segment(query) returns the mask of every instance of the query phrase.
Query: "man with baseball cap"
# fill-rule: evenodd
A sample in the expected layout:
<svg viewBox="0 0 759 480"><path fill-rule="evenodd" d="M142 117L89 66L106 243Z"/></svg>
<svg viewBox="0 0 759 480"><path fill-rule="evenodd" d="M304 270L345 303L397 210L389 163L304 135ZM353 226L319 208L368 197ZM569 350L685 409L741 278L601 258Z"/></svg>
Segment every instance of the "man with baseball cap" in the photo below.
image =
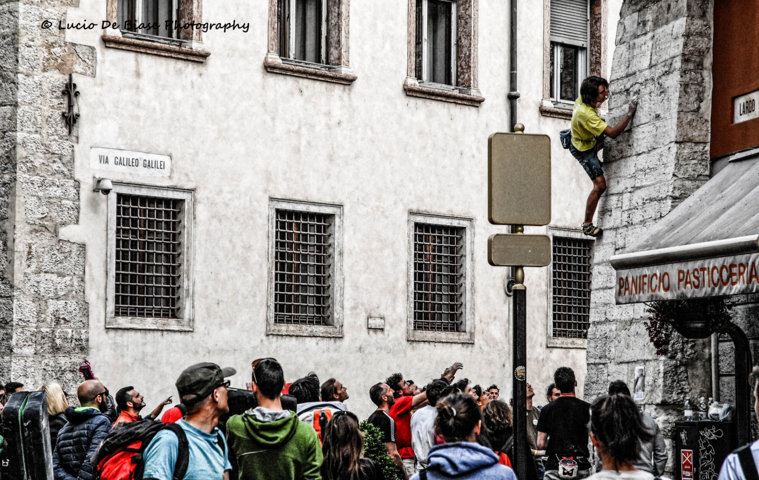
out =
<svg viewBox="0 0 759 480"><path fill-rule="evenodd" d="M188 441L190 462L183 480L228 480L232 467L229 461L227 444L217 425L220 417L229 411L227 400L227 388L231 383L224 378L234 375L236 371L231 368L221 368L214 363L204 362L186 368L175 382L181 403L187 407L187 413L185 418L176 422L185 431ZM161 430L153 439L145 451L145 460L144 479L169 480L173 478L179 443L176 434L167 430Z"/></svg>

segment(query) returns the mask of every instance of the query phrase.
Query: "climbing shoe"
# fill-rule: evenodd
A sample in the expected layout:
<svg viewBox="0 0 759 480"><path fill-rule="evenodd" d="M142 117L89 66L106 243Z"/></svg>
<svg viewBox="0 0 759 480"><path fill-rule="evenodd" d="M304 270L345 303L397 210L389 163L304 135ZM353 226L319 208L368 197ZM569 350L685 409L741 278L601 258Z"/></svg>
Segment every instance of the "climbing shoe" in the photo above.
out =
<svg viewBox="0 0 759 480"><path fill-rule="evenodd" d="M590 224L583 224L582 227L582 231L585 235L593 237L598 237L602 235L603 231L602 229L596 226L595 227L592 223Z"/></svg>

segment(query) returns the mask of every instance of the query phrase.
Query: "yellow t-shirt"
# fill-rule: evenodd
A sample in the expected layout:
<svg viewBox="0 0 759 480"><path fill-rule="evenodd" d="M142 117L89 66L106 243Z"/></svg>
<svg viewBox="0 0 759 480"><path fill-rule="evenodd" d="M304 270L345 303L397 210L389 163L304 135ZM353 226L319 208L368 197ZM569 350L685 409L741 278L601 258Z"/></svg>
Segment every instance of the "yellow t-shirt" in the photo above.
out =
<svg viewBox="0 0 759 480"><path fill-rule="evenodd" d="M579 96L574 105L573 114L571 124L571 141L575 148L580 151L587 151L594 147L596 143L596 138L603 133L608 124L598 116L597 109L582 102L582 98Z"/></svg>

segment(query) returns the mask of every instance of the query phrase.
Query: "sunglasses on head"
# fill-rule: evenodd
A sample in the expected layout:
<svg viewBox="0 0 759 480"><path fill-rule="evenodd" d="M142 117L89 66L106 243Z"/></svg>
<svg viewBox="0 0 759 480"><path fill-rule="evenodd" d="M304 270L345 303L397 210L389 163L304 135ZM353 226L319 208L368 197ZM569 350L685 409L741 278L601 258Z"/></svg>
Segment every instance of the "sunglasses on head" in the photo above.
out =
<svg viewBox="0 0 759 480"><path fill-rule="evenodd" d="M255 371L255 370L260 363L264 361L276 361L276 359L271 357L263 357L265 358L260 358L253 361L251 365L253 370L252 377L254 383L258 383L256 378Z"/></svg>

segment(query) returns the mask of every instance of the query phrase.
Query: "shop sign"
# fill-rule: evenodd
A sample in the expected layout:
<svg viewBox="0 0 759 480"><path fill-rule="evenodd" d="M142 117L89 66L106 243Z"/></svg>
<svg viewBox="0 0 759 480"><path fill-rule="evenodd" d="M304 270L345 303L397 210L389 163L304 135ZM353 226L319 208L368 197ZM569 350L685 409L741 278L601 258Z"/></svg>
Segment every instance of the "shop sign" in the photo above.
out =
<svg viewBox="0 0 759 480"><path fill-rule="evenodd" d="M750 254L713 258L701 259L685 262L617 270L616 274L615 297L618 304L678 299L732 295L759 292L759 252Z"/></svg>
<svg viewBox="0 0 759 480"><path fill-rule="evenodd" d="M734 98L733 111L734 115L733 123L735 124L745 122L754 119L759 118L759 110L758 106L759 102L759 90L743 95Z"/></svg>
<svg viewBox="0 0 759 480"><path fill-rule="evenodd" d="M171 157L167 155L154 154L142 152L113 149L93 147L91 150L90 167L95 170L126 173L135 175L159 177L168 177L171 173Z"/></svg>

